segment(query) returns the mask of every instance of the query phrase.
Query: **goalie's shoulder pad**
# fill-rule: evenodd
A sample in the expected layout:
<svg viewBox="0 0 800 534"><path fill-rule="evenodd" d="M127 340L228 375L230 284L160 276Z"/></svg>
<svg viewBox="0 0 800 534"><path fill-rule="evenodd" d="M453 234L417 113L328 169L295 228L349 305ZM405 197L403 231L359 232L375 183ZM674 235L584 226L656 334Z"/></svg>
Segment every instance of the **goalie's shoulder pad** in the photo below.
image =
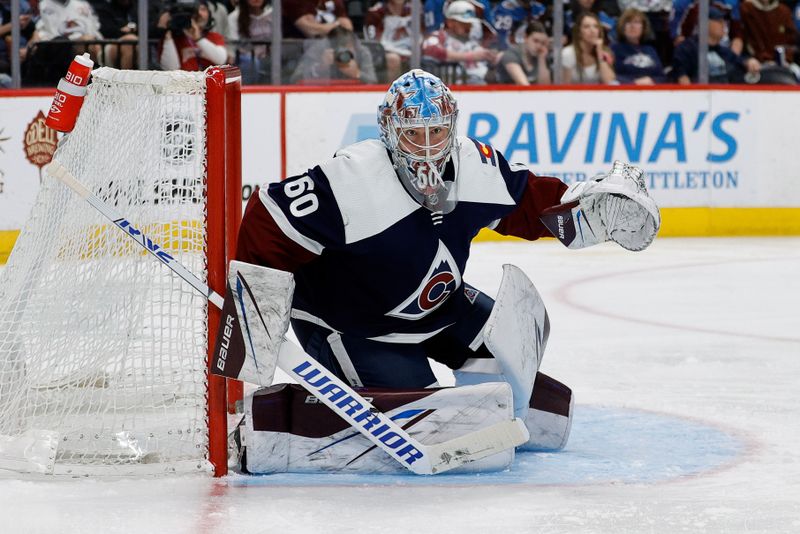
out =
<svg viewBox="0 0 800 534"><path fill-rule="evenodd" d="M350 244L374 236L389 228L419 208L418 204L407 194L397 176L385 147L379 140L371 139L354 144L339 150L335 157L321 163L319 167L329 181L330 187L343 220L343 243Z"/></svg>
<svg viewBox="0 0 800 534"><path fill-rule="evenodd" d="M509 162L499 150L492 146L472 137L460 136L458 140L458 147L453 156L456 165L458 186L456 189L459 202L469 202L477 204L513 207L519 204L528 184L529 170L524 164ZM508 213L504 212L497 214L501 217Z"/></svg>

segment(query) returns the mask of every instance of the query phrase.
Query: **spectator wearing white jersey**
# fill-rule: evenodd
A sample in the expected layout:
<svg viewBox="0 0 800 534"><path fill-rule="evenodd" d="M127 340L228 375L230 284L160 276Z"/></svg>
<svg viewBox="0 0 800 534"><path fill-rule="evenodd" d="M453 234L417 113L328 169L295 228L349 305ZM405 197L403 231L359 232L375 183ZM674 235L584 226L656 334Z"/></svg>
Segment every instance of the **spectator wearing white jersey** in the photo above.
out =
<svg viewBox="0 0 800 534"><path fill-rule="evenodd" d="M379 2L370 8L366 14L364 26L364 39L371 41L379 41L385 50L387 73L390 79L396 79L407 66L412 52L411 25L411 4L409 0L388 0L384 2Z"/></svg>
<svg viewBox="0 0 800 534"><path fill-rule="evenodd" d="M437 66L449 64L459 64L466 72L466 84L485 84L490 64L494 64L498 57L497 51L488 48L484 48L472 32L473 26L478 20L477 14L472 4L463 0L457 0L447 5L445 13L445 20L443 28L433 33L424 40L422 52L424 65L429 69L436 71L441 71Z"/></svg>
<svg viewBox="0 0 800 534"><path fill-rule="evenodd" d="M90 4L84 0L41 0L39 5L40 17L36 25L37 39L43 41L55 39L61 37L74 41L89 39L102 39L99 20Z"/></svg>
<svg viewBox="0 0 800 534"><path fill-rule="evenodd" d="M89 52L93 61L98 62L101 55L101 44L81 45L80 42L102 39L99 21L90 4L84 0L42 0L39 4L40 17L36 24L36 29L27 46L30 50L23 78L27 85L53 85L65 73L74 55Z"/></svg>

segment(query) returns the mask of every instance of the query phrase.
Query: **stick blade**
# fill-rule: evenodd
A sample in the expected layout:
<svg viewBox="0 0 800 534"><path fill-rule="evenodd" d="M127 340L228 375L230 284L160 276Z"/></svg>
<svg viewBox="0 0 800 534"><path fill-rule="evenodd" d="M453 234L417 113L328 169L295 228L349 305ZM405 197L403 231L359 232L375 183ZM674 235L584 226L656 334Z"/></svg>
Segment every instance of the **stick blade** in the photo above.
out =
<svg viewBox="0 0 800 534"><path fill-rule="evenodd" d="M487 427L440 444L425 446L430 463L430 472L417 474L440 474L465 464L470 463L520 445L528 441L529 433L521 419L516 418L512 420L502 421Z"/></svg>

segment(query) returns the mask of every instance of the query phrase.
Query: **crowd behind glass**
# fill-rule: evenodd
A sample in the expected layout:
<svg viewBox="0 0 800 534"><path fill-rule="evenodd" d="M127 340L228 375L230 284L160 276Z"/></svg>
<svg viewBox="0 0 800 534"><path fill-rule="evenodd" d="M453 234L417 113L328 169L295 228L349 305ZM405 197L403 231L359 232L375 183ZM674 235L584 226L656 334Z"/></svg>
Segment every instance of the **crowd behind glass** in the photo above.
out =
<svg viewBox="0 0 800 534"><path fill-rule="evenodd" d="M245 84L337 84L387 83L412 66L425 68L452 84L638 84L749 83L796 84L800 73L795 52L800 28L800 0L573 0L557 1L515 0L281 0L0 0L0 88L54 86L75 54L88 52L97 65L125 68L201 70L211 65L230 63L240 65Z"/></svg>

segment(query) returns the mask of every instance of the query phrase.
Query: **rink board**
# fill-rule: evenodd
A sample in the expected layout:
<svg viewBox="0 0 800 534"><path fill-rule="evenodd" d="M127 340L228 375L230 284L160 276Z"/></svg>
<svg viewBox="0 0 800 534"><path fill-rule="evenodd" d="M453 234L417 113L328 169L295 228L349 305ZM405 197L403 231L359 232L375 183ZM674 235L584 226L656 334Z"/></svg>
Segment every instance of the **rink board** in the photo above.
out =
<svg viewBox="0 0 800 534"><path fill-rule="evenodd" d="M800 161L791 157L795 150L792 132L800 121L800 94L777 87L758 88L740 87L685 89L668 87L640 91L629 88L603 89L472 87L454 89L459 101L459 132L493 145L511 161L526 163L536 174L557 176L567 183L584 180L609 168L614 158L629 161L645 169L649 189L663 211L662 236L743 235L800 235ZM243 201L248 201L256 186L299 173L332 155L340 147L379 135L374 115L385 88L366 86L357 88L245 88L242 105ZM41 124L51 101L46 90L0 92L0 262L5 259L32 206L42 178L40 168L52 152L58 137ZM481 239L498 239L497 233L484 232Z"/></svg>

